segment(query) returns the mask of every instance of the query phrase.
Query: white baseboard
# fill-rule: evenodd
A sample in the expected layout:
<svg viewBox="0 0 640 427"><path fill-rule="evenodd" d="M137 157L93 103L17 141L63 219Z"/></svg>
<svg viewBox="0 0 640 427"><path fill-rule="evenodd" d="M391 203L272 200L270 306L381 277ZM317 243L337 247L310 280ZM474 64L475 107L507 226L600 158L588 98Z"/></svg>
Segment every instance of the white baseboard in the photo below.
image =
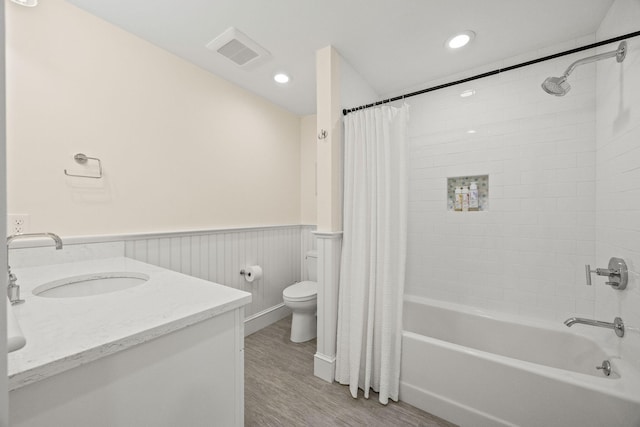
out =
<svg viewBox="0 0 640 427"><path fill-rule="evenodd" d="M266 327L290 315L291 315L291 310L282 303L271 307L253 315L245 319L244 337L245 337Z"/></svg>
<svg viewBox="0 0 640 427"><path fill-rule="evenodd" d="M335 357L331 357L318 353L314 354L314 375L330 383L334 382L335 372Z"/></svg>

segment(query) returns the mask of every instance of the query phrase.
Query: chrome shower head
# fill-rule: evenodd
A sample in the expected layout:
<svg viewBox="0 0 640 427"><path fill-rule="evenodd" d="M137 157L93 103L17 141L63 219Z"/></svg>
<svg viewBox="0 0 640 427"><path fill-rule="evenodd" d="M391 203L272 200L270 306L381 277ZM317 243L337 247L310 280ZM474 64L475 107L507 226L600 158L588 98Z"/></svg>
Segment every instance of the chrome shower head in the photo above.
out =
<svg viewBox="0 0 640 427"><path fill-rule="evenodd" d="M552 95L559 96L563 96L567 94L571 88L570 84L567 81L566 75L561 77L548 77L541 85L544 91Z"/></svg>
<svg viewBox="0 0 640 427"><path fill-rule="evenodd" d="M577 66L598 61L607 58L616 57L617 62L620 63L625 60L627 49L627 45L626 41L622 41L619 45L617 50L604 53L578 60L571 64L564 73L562 77L548 77L541 85L544 91L552 95L559 96L563 96L572 88L567 81L568 77Z"/></svg>

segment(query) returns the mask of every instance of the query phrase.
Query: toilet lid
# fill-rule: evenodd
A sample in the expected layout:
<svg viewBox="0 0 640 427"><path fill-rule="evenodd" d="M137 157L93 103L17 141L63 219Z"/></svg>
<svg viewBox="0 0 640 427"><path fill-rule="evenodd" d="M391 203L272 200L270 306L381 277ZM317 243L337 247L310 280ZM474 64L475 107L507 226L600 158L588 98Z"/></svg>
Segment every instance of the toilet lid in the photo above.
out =
<svg viewBox="0 0 640 427"><path fill-rule="evenodd" d="M310 299L317 296L317 282L311 281L301 281L303 282L296 283L286 288L283 292L283 297L289 300L303 300Z"/></svg>

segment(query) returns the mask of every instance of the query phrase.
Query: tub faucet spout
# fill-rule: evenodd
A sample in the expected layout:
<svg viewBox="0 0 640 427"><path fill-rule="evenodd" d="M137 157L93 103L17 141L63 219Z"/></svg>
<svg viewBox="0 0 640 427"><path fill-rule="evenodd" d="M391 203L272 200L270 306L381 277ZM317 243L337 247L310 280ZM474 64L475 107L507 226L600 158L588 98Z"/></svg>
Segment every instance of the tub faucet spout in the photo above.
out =
<svg viewBox="0 0 640 427"><path fill-rule="evenodd" d="M44 232L42 233L33 233L15 234L7 237L7 256L8 278L7 294L12 305L23 303L25 301L20 298L20 286L16 284L18 278L11 271L8 261L9 254L8 250L11 242L17 239L26 238L31 238L44 237L51 238L55 243L56 250L62 249L63 245L62 239L56 234L48 232Z"/></svg>
<svg viewBox="0 0 640 427"><path fill-rule="evenodd" d="M589 319L572 317L572 318L567 319L564 323L568 328L575 324L584 324L586 325L613 329L618 337L624 337L624 323L620 317L616 317L613 323L595 320Z"/></svg>

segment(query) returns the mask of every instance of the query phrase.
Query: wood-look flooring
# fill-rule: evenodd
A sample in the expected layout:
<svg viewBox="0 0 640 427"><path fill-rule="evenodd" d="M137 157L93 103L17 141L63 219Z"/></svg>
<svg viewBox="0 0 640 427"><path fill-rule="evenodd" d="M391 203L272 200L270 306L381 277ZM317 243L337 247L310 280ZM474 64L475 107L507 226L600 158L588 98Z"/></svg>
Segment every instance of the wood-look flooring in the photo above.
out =
<svg viewBox="0 0 640 427"><path fill-rule="evenodd" d="M403 402L391 402L386 406L379 403L377 394L372 392L369 399L364 399L361 393L358 399L352 398L347 387L334 382L330 384L313 375L313 358L316 348L316 340L300 344L292 343L289 339L291 318L288 317L245 338L245 426L276 426L280 427L291 426L430 426L447 427L455 425L444 420L420 410Z"/></svg>

